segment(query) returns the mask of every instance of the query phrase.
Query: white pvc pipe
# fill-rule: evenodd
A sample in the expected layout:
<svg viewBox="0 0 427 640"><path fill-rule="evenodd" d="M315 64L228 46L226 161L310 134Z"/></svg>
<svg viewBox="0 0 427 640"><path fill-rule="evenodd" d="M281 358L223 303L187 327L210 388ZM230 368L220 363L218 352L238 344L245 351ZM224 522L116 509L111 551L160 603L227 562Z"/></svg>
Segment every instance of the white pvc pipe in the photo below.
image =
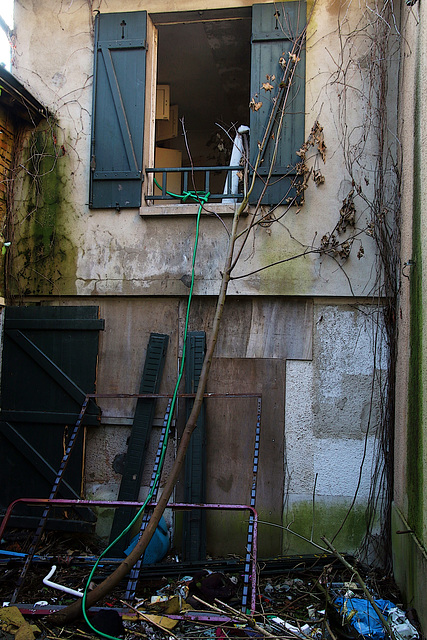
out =
<svg viewBox="0 0 427 640"><path fill-rule="evenodd" d="M53 565L50 571L47 575L43 580L44 584L49 587L60 590L69 594L79 597L83 597L83 592L64 586L58 584L51 581L50 580L56 570L56 565Z"/></svg>

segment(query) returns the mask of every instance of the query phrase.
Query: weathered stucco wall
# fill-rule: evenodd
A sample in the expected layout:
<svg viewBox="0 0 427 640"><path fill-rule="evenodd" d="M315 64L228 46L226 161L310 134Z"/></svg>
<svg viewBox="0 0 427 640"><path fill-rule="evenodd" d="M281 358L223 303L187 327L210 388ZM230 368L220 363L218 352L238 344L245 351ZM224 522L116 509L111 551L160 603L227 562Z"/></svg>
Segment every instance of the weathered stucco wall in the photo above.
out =
<svg viewBox="0 0 427 640"><path fill-rule="evenodd" d="M372 368L369 364L374 339L375 315L371 307L343 304L312 303L308 300L277 298L254 299L231 297L226 305L223 332L220 337L208 390L215 393L262 393L263 402L257 508L263 521L259 529L260 552L265 556L275 553L313 553L314 547L266 523L285 526L292 522L294 530L309 539L312 525L312 497L315 489L314 535L318 543L322 534L332 539L342 522L357 491L355 507L338 539L341 549L354 550L361 541L364 531L364 513L369 491L378 414L378 389L374 389L372 401ZM170 393L175 380L177 359L181 353L186 301L179 298L96 297L62 299L63 304L100 304L100 316L107 319L105 331L100 334L98 393L137 393L150 331L168 333L170 340L161 392ZM253 439L256 410L253 401L211 400L208 406L208 491L210 502L246 503L250 498L251 468L244 466L249 454L239 455L240 447ZM88 495L103 499L115 499L121 478L117 463L126 451L135 404L132 400L117 401L101 399L102 414L101 427L88 428L86 467L86 490ZM209 539L211 553L222 553L217 545L230 547L234 553L242 552L242 539L233 542L220 536L232 526L234 521L215 514ZM196 297L190 317L190 330L208 330L211 323L214 299ZM111 514L106 511L99 524L100 534L108 533ZM149 462L142 481L141 496L145 495L151 474ZM149 449L148 460L154 456L158 434L156 426ZM162 425L164 401L158 405L155 425ZM175 443L173 438L166 463L166 473L172 461ZM182 425L184 412L181 404L178 416L178 432ZM178 483L177 496L182 499L181 487ZM238 471L234 479L230 475L235 467Z"/></svg>
<svg viewBox="0 0 427 640"><path fill-rule="evenodd" d="M248 276L231 282L210 388L262 392L265 402L258 509L264 521L284 525L295 516L295 529L309 537L313 487L316 482L315 534L333 537L354 496L363 459L363 470L355 508L339 541L344 549L355 549L362 535L360 514L366 505L374 439L372 430L367 437L372 379L371 329L363 311L348 304L363 305L372 291L376 276L374 242L364 231L367 213L362 198L355 197L356 225L360 230L348 260L311 251L337 226L343 201L352 189L342 145L341 92L334 79L340 47L336 21L342 18L348 31L358 24L358 8L324 0L315 5L309 29L306 69L306 135L317 119L323 128L327 148L325 165L316 152L308 161L326 177L319 187L311 180L301 212L292 209L277 224L257 228L244 249L234 275ZM182 348L182 338L195 229L196 207L143 207L131 210L90 210L88 204L93 55L92 8L110 12L123 10L122 1L60 5L52 0L20 0L16 4L16 52L13 71L52 112L57 120L34 133L26 150L16 210L12 288L19 301L47 304L98 304L107 327L100 340L98 393L137 392L150 331L168 333L170 340L163 389L171 393ZM103 416L100 428L87 430L86 492L90 495L115 498L120 481L117 460L125 452L134 408L132 401L102 401ZM224 405L211 415L211 425L231 425L221 440L211 436L209 457L212 500L247 501L247 481L230 477L229 469L242 459L235 459L235 443L244 444L252 428L250 406L240 410ZM228 236L226 227L214 217L202 216L190 330L210 330ZM312 548L265 524L260 530L260 548L264 555ZM346 124L356 133L367 114L356 100L363 77L349 71L349 104ZM369 194L369 157L375 142L365 141L359 179ZM163 0L128 0L126 10L164 11ZM213 8L210 2L187 0L168 4L168 11ZM252 5L250 0L216 0L215 8ZM300 258L254 273L269 264L296 256ZM368 45L360 38L356 54L362 58ZM174 446L172 442L166 464L171 464ZM40 165L37 179L32 169L36 160ZM223 219L227 228L231 219L229 212ZM142 494L150 476L143 477ZM163 416L159 407L157 426Z"/></svg>
<svg viewBox="0 0 427 640"><path fill-rule="evenodd" d="M178 218L174 215L152 215L162 207L143 207L139 210L89 210L88 204L93 55L92 16L89 5L59 6L50 0L35 3L24 1L16 3L17 46L13 71L59 119L55 133L55 185L60 202L49 201L49 217L55 219L59 257L54 266L42 267L45 256L44 239L30 234L28 217L33 217L23 205L16 219L16 232L21 235L20 244L13 248L21 292L69 295L77 294L184 295L186 290L180 278L186 274L194 235L194 217L190 213ZM257 230L244 252L236 276L249 273L267 264L319 247L323 236L333 230L338 221L342 204L352 187L343 156L339 90L333 79L338 67L333 54L340 47L335 27L340 15L340 3L317 3L310 19L306 69L306 135L317 119L323 127L327 149L325 165L313 151L308 159L324 174L325 182L318 186L310 179L305 204L297 216L293 207L278 224ZM302 258L285 263L231 283L231 293L250 295L366 295L373 285L373 246L370 236L360 233L346 262L328 257L309 253ZM217 293L227 234L218 219L203 217L196 280L196 293L211 295ZM346 112L346 126L356 132L366 114L350 97L351 111ZM164 11L164 3L154 1L141 4L135 0L126 4L126 10ZM50 166L36 186L43 193L51 190L53 177ZM366 226L365 204L355 196L357 227ZM116 0L96 7L105 12L122 11L122 3ZM346 31L358 18L357 9L352 6L345 14ZM208 3L189 1L179 3L179 10L202 8ZM358 87L363 80L356 71L348 78L356 97ZM252 2L215 2L215 7L246 6ZM369 169L362 169L359 181L368 189ZM31 171L22 190L25 202L30 189ZM363 149L363 166L372 148L372 142ZM364 56L364 41L358 43L357 56ZM365 257L356 257L362 243ZM41 270L30 266L36 261ZM22 216L26 222L21 232ZM172 204L168 210L178 211Z"/></svg>
<svg viewBox="0 0 427 640"><path fill-rule="evenodd" d="M334 537L344 519L351 503L355 498L355 508L337 540L338 547L344 539L348 549L356 549L363 535L365 524L363 514L369 494L376 432L379 416L379 388L372 384L372 364L367 366L374 339L374 326L366 315L367 308L315 304L313 323L313 359L309 361L288 361L286 369L285 447L287 484L284 509L284 526L292 524L291 529L310 540L312 531L315 542L322 545L321 536ZM287 532L284 539L284 549L291 554L303 550L309 554L312 547Z"/></svg>

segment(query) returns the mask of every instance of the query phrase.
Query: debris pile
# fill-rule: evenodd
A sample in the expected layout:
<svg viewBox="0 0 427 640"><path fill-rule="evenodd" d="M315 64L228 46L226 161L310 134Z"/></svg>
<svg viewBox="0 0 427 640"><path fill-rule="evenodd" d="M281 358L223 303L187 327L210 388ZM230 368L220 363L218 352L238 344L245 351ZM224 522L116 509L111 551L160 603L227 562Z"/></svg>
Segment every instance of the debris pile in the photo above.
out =
<svg viewBox="0 0 427 640"><path fill-rule="evenodd" d="M357 564L353 558L346 557L346 566L332 554L271 559L258 562L255 611L242 606L243 572L244 559L233 557L206 561L205 566L189 566L176 561L176 556L170 556L157 565L147 565L141 574L135 595L130 602L124 598L125 585L120 585L97 607L90 609L88 617L89 625L83 622L59 629L52 625L49 615L76 599L74 592L84 591L91 566L99 550L97 540L91 536L89 545L82 537L61 537L51 532L45 532L39 554L35 558L20 595L22 603L10 603L10 597L25 558L26 538L12 532L2 544L0 565L0 638L17 640L108 637L135 640L142 637L152 640L210 638L224 640L231 638L302 638L318 640L334 640L351 638L377 640L419 640L418 624L410 612L405 612L393 580ZM114 569L115 559L105 559L94 580L101 580ZM57 566L56 573L52 573L52 564Z"/></svg>

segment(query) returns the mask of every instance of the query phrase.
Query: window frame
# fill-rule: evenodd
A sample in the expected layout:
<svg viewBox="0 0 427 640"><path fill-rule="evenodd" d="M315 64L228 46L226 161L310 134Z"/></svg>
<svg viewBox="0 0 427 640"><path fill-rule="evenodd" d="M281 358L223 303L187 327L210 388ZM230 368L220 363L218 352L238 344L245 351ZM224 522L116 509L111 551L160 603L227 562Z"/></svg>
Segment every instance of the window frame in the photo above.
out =
<svg viewBox="0 0 427 640"><path fill-rule="evenodd" d="M94 130L96 114L96 90L94 89L92 127L91 154L91 195L89 201L89 207L94 209L99 208L106 209L139 208L141 214L158 213L153 210L163 211L171 206L167 204L152 204L152 201L146 201L146 196L153 193L153 174L145 170L154 167L156 119L155 121L156 102L158 30L150 14L146 12L122 12L115 14L101 14L97 16L95 36L95 55L94 88L96 87L97 79L98 50L99 46L98 34L99 24L104 16L118 16L133 14L145 15L146 25L144 36L145 40L144 114L142 136L142 147L140 185L140 199L127 205L125 199L120 202L114 202L114 196L107 205L107 199L99 203L93 203L93 179L96 174L96 157L93 152L95 135ZM292 140L297 140L297 144L292 143L292 150L295 156L296 164L296 152L304 141L305 115L305 48L300 63L302 82L299 90L303 96L302 105L299 109L299 118L298 133L294 135L294 128L295 114L291 114L291 121L288 127ZM255 93L262 79L259 69L257 79L254 83L254 38L251 42L252 51L250 65L251 87L251 96ZM252 136L251 160L253 160L254 150L257 140L257 134L262 135L262 121L256 130L253 123L260 114L251 112L251 131L257 131ZM299 7L298 13L302 15L305 22L306 1L290 0L281 4L286 8ZM254 33L254 14L258 11L267 11L276 6L273 2L264 4L255 4L251 6L252 18L252 33ZM197 208L197 206L177 204L177 200L171 200L181 211ZM281 199L277 195L263 200L263 204L273 204ZM283 167L281 167L282 173L275 171L280 174L278 184L280 189L283 176ZM123 181L122 189L126 190L126 181ZM266 103L271 96L263 96ZM225 209L235 210L233 206L229 206ZM266 40L271 44L268 33ZM256 190L258 194L262 185ZM151 14L156 17L161 14ZM164 12L165 16L171 12ZM263 106L262 111L267 112Z"/></svg>

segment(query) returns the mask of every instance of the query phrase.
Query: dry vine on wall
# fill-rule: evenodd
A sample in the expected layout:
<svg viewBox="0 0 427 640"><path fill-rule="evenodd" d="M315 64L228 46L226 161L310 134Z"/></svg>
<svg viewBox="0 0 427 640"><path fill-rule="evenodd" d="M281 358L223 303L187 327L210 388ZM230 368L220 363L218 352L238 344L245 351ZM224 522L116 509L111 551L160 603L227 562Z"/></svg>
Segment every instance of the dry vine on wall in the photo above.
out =
<svg viewBox="0 0 427 640"><path fill-rule="evenodd" d="M347 261L354 252L360 261L365 255L364 240L372 238L376 257L374 282L367 294L373 304L358 307L372 330L372 356L373 378L364 452L360 466L358 481L349 510L334 537L341 531L357 500L364 468L370 461L367 451L369 438L375 434L375 450L366 516L366 534L360 549L360 558L377 561L386 569L391 568L391 536L390 525L393 484L393 451L396 353L397 343L396 309L400 275L400 146L396 131L397 115L397 83L400 55L400 36L397 17L390 0L384 0L382 5L365 5L355 26L351 27L347 13L350 9L351 3L342 8L337 21L336 36L340 43L339 56L334 60L335 70L326 84L325 91L339 97L335 120L336 134L341 146L344 160L343 176L350 186L338 212L335 226L310 245L302 246L301 253L264 266L254 271L230 278L240 279L276 265L311 254L318 254L320 260L333 259L347 279L349 289L353 296L352 282L345 269ZM273 207L268 210L261 208L254 226L271 227L304 201L303 193L312 180L318 188L326 181L320 167L326 160L326 149L322 126L316 121L306 142L298 152L302 162L297 165L299 200L290 202L278 216ZM362 118L352 127L354 104L360 105Z"/></svg>
<svg viewBox="0 0 427 640"><path fill-rule="evenodd" d="M355 226L355 208L360 209L363 232L373 239L376 250L376 267L375 282L370 292L373 302L367 320L372 324L372 334L374 379L372 384L371 405L365 443L373 431L376 436L376 448L368 503L366 512L367 532L360 551L364 559L375 557L386 569L391 567L391 537L390 524L393 483L393 449L396 351L397 345L396 307L399 290L400 266L400 148L396 130L397 114L397 79L400 54L400 35L392 2L384 0L382 4L366 4L359 23L354 30L349 31L345 16L338 20L338 33L341 44L340 56L336 63L336 70L329 83L339 89L339 106L337 127L351 189L343 202L337 232L347 225ZM356 98L364 106L363 123L356 129L349 130L347 112ZM380 391L379 416L376 424L373 410L374 394ZM363 245L359 244L358 257L363 256Z"/></svg>

